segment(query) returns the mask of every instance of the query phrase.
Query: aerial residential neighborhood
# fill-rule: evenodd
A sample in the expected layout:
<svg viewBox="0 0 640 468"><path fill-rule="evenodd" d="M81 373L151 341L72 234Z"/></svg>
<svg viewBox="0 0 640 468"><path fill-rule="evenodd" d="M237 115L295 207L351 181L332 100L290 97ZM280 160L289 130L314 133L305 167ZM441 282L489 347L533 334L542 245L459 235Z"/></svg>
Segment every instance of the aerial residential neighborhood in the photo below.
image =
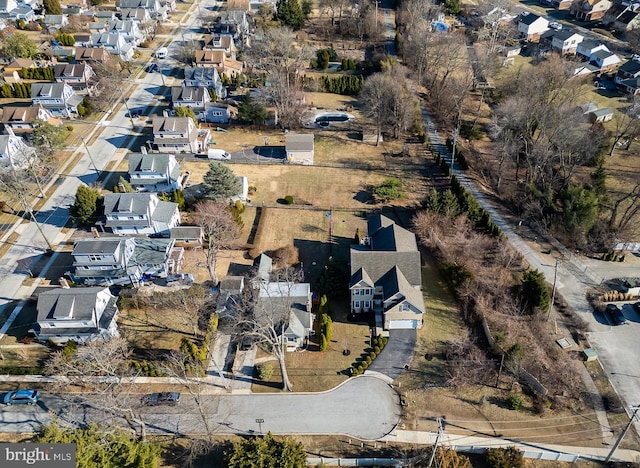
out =
<svg viewBox="0 0 640 468"><path fill-rule="evenodd" d="M1 467L17 466L38 451L70 466L246 467L365 466L483 467L634 466L640 461L640 421L637 417L640 297L640 2L615 0L474 2L388 1L105 0L90 2L0 0L0 321Z"/></svg>

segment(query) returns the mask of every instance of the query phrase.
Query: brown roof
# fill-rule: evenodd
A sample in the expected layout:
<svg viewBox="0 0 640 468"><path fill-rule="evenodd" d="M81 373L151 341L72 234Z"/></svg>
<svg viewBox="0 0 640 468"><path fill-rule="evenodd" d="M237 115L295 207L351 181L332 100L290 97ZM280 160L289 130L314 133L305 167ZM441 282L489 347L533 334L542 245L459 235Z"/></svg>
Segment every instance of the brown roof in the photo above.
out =
<svg viewBox="0 0 640 468"><path fill-rule="evenodd" d="M225 54L223 50L201 50L196 52L195 59L196 63L206 62L213 64L220 64L224 65L225 59Z"/></svg>
<svg viewBox="0 0 640 468"><path fill-rule="evenodd" d="M75 51L75 59L78 61L84 60L88 61L105 62L111 60L111 56L107 50L103 48L92 48L78 47Z"/></svg>
<svg viewBox="0 0 640 468"><path fill-rule="evenodd" d="M18 58L4 68L6 69L4 70L9 70L25 68L34 68L37 66L36 65L35 61L29 59L19 58Z"/></svg>

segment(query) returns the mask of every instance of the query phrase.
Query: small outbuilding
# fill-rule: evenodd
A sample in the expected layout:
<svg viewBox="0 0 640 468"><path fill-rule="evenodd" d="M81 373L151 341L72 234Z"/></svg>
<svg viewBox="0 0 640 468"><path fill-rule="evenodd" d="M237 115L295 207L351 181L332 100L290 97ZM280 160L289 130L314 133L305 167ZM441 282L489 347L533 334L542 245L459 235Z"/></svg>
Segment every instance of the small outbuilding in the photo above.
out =
<svg viewBox="0 0 640 468"><path fill-rule="evenodd" d="M598 109L590 113L589 117L592 123L601 123L609 121L613 118L613 111L608 108L601 108L603 109Z"/></svg>
<svg viewBox="0 0 640 468"><path fill-rule="evenodd" d="M294 164L313 165L314 157L314 134L302 134L290 133L286 135L286 162Z"/></svg>

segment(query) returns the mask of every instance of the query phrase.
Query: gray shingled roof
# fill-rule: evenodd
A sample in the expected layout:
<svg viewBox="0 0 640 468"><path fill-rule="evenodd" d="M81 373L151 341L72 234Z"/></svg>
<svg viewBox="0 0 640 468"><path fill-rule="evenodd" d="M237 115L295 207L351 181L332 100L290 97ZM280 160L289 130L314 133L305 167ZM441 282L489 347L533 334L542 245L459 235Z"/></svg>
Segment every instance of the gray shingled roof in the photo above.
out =
<svg viewBox="0 0 640 468"><path fill-rule="evenodd" d="M171 250L175 244L175 239L170 239L156 238L158 239L145 238L139 237L141 238L135 238L135 248L132 260L132 263L139 265L143 265L164 264L167 260Z"/></svg>
<svg viewBox="0 0 640 468"><path fill-rule="evenodd" d="M314 134L292 134L290 133L286 135L286 151L314 151Z"/></svg>
<svg viewBox="0 0 640 468"><path fill-rule="evenodd" d="M92 319L98 293L106 289L102 287L89 287L87 288L74 288L68 289L60 288L56 288L39 294L37 303L38 321L51 320L60 320L64 319L73 320L90 320Z"/></svg>
<svg viewBox="0 0 640 468"><path fill-rule="evenodd" d="M125 239L119 238L100 238L96 239L83 239L79 240L74 244L73 255L83 255L101 253L111 253L115 254L119 249L121 243L125 241Z"/></svg>
<svg viewBox="0 0 640 468"><path fill-rule="evenodd" d="M62 99L65 83L31 83L31 98L44 97L49 97L53 99Z"/></svg>
<svg viewBox="0 0 640 468"><path fill-rule="evenodd" d="M205 92L208 92L205 87L181 86L175 86L171 88L172 100L173 102L178 101L187 101L198 102L203 101Z"/></svg>
<svg viewBox="0 0 640 468"><path fill-rule="evenodd" d="M128 174L139 174L143 176L145 173L162 174L166 174L169 166L170 159L176 156L166 153L143 154L141 153L132 153L128 155ZM176 164L173 169L170 175L171 179L176 180L180 176L181 168L179 164ZM145 179L136 179L136 184L145 184ZM150 180L146 183L154 184L158 183L158 179Z"/></svg>
<svg viewBox="0 0 640 468"><path fill-rule="evenodd" d="M151 197L156 195L149 193L110 193L104 195L104 211L105 215L130 213L133 214L146 214L148 209Z"/></svg>
<svg viewBox="0 0 640 468"><path fill-rule="evenodd" d="M524 24L529 25L533 24L536 20L540 18L541 17L537 15L532 13L528 13L530 14L523 16L525 17L521 17L519 21Z"/></svg>
<svg viewBox="0 0 640 468"><path fill-rule="evenodd" d="M425 312L425 308L424 301L421 290L411 285L402 273L400 269L396 266L390 270L378 281L378 285L382 286L386 298L387 298L399 293L403 296L423 313ZM388 303L387 308L390 306Z"/></svg>
<svg viewBox="0 0 640 468"><path fill-rule="evenodd" d="M178 240L183 239L201 239L203 235L203 231L201 227L197 226L179 226L170 229L170 238Z"/></svg>

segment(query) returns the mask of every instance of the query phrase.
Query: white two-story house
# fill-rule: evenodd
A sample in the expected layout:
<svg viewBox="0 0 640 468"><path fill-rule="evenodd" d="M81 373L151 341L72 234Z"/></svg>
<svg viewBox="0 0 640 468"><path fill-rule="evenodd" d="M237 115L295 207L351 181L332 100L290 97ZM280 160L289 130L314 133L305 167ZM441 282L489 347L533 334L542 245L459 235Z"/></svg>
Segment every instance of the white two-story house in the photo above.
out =
<svg viewBox="0 0 640 468"><path fill-rule="evenodd" d="M36 155L35 149L26 144L24 139L18 136L12 135L0 135L0 170L15 169L20 169L25 168L29 165L29 161L35 157Z"/></svg>
<svg viewBox="0 0 640 468"><path fill-rule="evenodd" d="M161 192L171 192L182 188L181 166L177 161L174 155L165 153L155 154L132 153L128 155L128 171L129 179L132 186L136 191Z"/></svg>
<svg viewBox="0 0 640 468"><path fill-rule="evenodd" d="M184 249L180 247L176 248L174 239L128 238L115 237L113 238L89 238L76 241L72 252L73 262L73 269L68 274L74 282L87 285L102 285L125 284L136 286L142 281L152 278L165 277L169 274L179 272L183 257Z"/></svg>
<svg viewBox="0 0 640 468"><path fill-rule="evenodd" d="M71 340L81 344L98 339L107 340L119 336L116 320L118 315L117 298L111 294L108 288L100 287L91 287L87 288L56 288L40 293L37 302L37 326L33 328L38 341L52 341L59 345Z"/></svg>
<svg viewBox="0 0 640 468"><path fill-rule="evenodd" d="M537 41L543 33L549 30L549 20L532 13L531 13L521 15L518 21L518 31L521 35L523 37L530 41Z"/></svg>
<svg viewBox="0 0 640 468"><path fill-rule="evenodd" d="M180 107L189 107L197 114L205 110L207 104L211 102L211 98L208 90L204 87L176 86L171 88L171 99L173 108Z"/></svg>
<svg viewBox="0 0 640 468"><path fill-rule="evenodd" d="M584 40L583 36L568 30L561 30L553 33L551 44L552 48L557 51L562 55L569 54L576 54L578 45Z"/></svg>
<svg viewBox="0 0 640 468"><path fill-rule="evenodd" d="M82 102L83 98L75 93L71 86L65 83L32 83L31 88L31 97L33 106L41 106L51 112L54 116L69 117L78 113L77 106Z"/></svg>
<svg viewBox="0 0 640 468"><path fill-rule="evenodd" d="M109 33L96 33L91 35L90 43L93 48L102 48L112 55L119 56L122 60L129 61L133 59L135 45L132 43L128 43L123 35L118 31L113 31Z"/></svg>
<svg viewBox="0 0 640 468"><path fill-rule="evenodd" d="M54 75L56 82L67 84L77 89L89 89L91 79L96 76L94 70L90 65L85 63L67 64L57 64L54 69Z"/></svg>
<svg viewBox="0 0 640 468"><path fill-rule="evenodd" d="M156 193L114 193L104 195L104 211L106 219L105 226L111 229L114 234L122 236L129 235L161 235L166 237L170 236L170 229L180 224L180 214L176 203L161 201Z"/></svg>
<svg viewBox="0 0 640 468"><path fill-rule="evenodd" d="M382 214L368 220L368 237L364 238L362 245L353 245L350 250L351 276L349 287L351 298L351 310L352 314L373 313L378 334L394 329L416 329L422 327L425 307L421 289L421 261L416 239L414 234L399 226Z"/></svg>
<svg viewBox="0 0 640 468"><path fill-rule="evenodd" d="M178 153L180 152L201 153L204 149L200 147L198 136L198 130L193 120L189 117L168 117L154 116L153 121L153 132L154 138L153 143L160 152Z"/></svg>
<svg viewBox="0 0 640 468"><path fill-rule="evenodd" d="M122 20L113 20L106 25L106 32L109 34L119 33L124 38L127 43L132 44L137 47L144 39L144 35L138 26L138 22L128 19Z"/></svg>

